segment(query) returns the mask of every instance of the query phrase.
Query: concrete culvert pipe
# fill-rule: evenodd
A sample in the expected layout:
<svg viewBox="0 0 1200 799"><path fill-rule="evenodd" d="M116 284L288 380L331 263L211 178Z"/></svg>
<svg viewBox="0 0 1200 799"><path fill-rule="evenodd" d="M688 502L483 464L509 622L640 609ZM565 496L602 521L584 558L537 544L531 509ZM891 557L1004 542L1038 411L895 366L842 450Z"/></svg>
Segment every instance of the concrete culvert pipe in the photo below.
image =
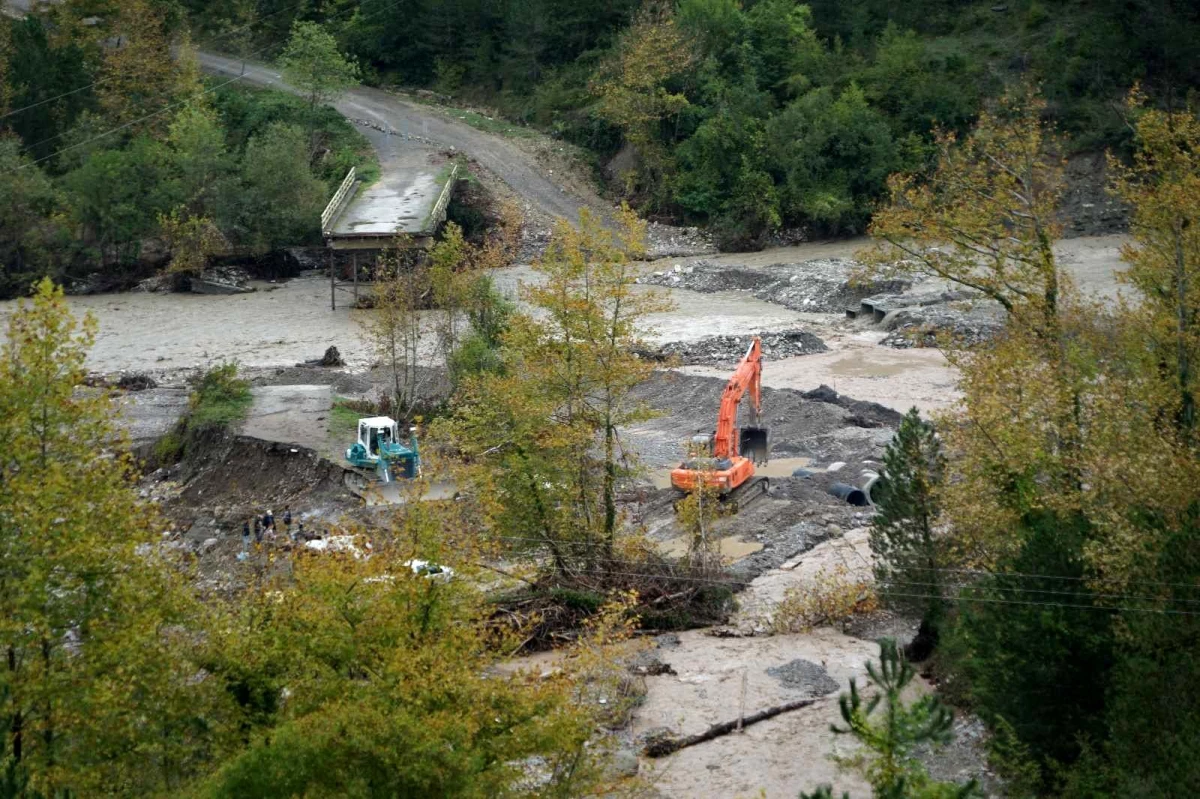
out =
<svg viewBox="0 0 1200 799"><path fill-rule="evenodd" d="M860 507L865 507L869 505L867 495L863 490L847 484L841 483L834 483L828 488L829 493L852 505Z"/></svg>

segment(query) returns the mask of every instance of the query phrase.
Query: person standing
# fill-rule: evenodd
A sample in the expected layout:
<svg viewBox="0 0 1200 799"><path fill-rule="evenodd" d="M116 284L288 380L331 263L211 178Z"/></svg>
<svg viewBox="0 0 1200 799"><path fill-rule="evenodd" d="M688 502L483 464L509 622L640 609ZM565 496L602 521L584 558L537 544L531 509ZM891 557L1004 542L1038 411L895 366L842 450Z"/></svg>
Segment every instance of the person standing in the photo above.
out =
<svg viewBox="0 0 1200 799"><path fill-rule="evenodd" d="M250 524L248 520L243 522L242 535L242 552L248 552L250 540Z"/></svg>
<svg viewBox="0 0 1200 799"><path fill-rule="evenodd" d="M283 522L287 536L291 541L295 541L295 539L291 533L292 517L289 506L285 506L285 510L283 518Z"/></svg>

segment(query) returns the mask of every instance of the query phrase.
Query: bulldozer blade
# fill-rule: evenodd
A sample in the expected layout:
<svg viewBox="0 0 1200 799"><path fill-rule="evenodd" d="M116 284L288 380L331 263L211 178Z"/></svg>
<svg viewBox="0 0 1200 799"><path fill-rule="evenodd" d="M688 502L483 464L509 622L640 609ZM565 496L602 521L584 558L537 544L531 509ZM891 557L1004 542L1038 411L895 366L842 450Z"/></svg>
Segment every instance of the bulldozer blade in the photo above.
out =
<svg viewBox="0 0 1200 799"><path fill-rule="evenodd" d="M765 463L769 460L769 450L768 429L757 427L742 427L739 432L739 451L742 456L748 458L756 464Z"/></svg>

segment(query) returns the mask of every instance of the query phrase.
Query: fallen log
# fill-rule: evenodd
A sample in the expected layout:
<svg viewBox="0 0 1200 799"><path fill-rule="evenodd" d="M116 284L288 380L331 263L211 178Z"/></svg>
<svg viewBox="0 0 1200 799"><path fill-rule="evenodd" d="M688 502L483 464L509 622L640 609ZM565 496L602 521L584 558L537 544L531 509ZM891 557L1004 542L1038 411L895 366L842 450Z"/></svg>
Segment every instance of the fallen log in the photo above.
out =
<svg viewBox="0 0 1200 799"><path fill-rule="evenodd" d="M663 736L648 742L642 751L647 757L656 758L663 757L684 748L718 738L736 730L774 717L786 712L810 706L816 702L816 697L786 703L768 708L746 717L717 724L700 733L680 738Z"/></svg>

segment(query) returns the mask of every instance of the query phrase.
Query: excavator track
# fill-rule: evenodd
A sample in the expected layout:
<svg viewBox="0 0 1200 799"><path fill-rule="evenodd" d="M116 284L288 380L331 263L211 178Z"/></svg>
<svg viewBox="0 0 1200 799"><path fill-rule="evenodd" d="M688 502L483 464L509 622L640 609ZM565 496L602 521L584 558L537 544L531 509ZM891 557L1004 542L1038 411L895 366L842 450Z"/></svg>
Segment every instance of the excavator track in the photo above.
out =
<svg viewBox="0 0 1200 799"><path fill-rule="evenodd" d="M731 512L738 513L768 494L769 486L769 478L756 476L721 497L722 502L731 508Z"/></svg>

